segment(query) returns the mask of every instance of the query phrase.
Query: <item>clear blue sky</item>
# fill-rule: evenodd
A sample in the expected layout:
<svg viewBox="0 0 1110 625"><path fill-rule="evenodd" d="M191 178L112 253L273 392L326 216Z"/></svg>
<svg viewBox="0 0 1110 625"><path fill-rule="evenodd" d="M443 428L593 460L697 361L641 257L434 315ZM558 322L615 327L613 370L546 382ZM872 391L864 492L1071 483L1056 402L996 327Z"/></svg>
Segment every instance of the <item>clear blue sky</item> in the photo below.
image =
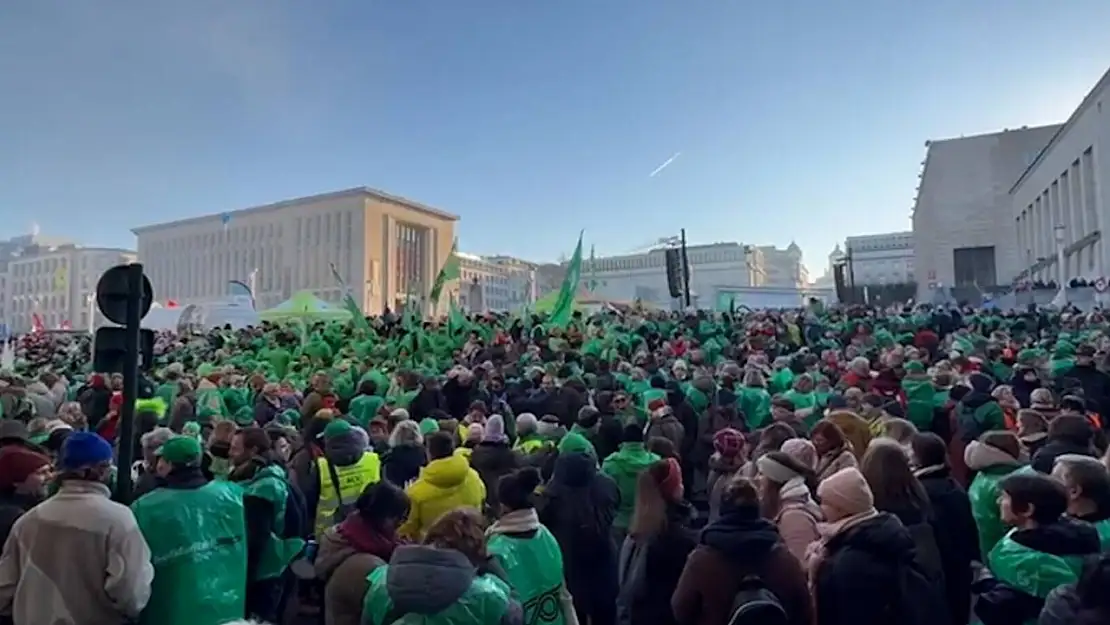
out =
<svg viewBox="0 0 1110 625"><path fill-rule="evenodd" d="M1063 120L1110 63L1110 3L1105 0L932 0L793 0L786 2L643 0L191 0L37 1L0 2L0 237L26 232L35 221L43 232L101 245L134 245L128 228L360 185L380 188L462 215L459 236L463 250L549 260L569 251L580 228L601 253L625 253L685 226L692 242L731 240L761 244L799 242L814 275L824 270L826 253L847 235L906 229L926 140ZM654 178L647 175L677 151L682 155Z"/></svg>

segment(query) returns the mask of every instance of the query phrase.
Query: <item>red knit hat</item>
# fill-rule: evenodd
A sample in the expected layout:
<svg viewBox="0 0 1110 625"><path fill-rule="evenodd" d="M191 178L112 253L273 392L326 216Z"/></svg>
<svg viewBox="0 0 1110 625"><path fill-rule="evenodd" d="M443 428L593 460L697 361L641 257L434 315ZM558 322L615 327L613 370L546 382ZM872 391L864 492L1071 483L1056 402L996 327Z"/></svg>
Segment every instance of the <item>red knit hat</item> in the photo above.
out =
<svg viewBox="0 0 1110 625"><path fill-rule="evenodd" d="M735 429L731 428L723 428L714 434L713 439L713 446L715 451L721 455L727 457L734 457L740 454L743 450L746 442L742 433Z"/></svg>
<svg viewBox="0 0 1110 625"><path fill-rule="evenodd" d="M660 461L666 466L667 472L659 481L659 489L661 493L667 500L675 502L681 501L684 495L681 468L678 461L674 458L667 458Z"/></svg>
<svg viewBox="0 0 1110 625"><path fill-rule="evenodd" d="M10 446L0 451L0 488L10 488L25 481L34 473L43 467L51 464L50 459L46 456L22 447Z"/></svg>

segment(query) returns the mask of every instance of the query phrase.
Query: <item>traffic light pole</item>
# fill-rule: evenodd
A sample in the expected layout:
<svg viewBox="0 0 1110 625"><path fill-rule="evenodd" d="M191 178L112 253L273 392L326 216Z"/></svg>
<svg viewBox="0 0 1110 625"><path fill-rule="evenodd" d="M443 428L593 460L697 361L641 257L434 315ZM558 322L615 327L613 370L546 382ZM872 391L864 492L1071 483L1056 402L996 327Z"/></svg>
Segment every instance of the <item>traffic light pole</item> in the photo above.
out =
<svg viewBox="0 0 1110 625"><path fill-rule="evenodd" d="M128 292L126 305L125 344L126 354L123 365L123 399L120 411L117 475L115 496L117 501L126 505L131 503L132 491L131 469L134 453L134 426L135 404L138 398L139 366L139 340L142 315L143 279L143 265L135 263L128 266L127 282Z"/></svg>
<svg viewBox="0 0 1110 625"><path fill-rule="evenodd" d="M691 304L690 279L689 272L689 263L687 253L686 232L684 228L680 232L680 243L682 267L682 272L683 294L685 307L689 308Z"/></svg>

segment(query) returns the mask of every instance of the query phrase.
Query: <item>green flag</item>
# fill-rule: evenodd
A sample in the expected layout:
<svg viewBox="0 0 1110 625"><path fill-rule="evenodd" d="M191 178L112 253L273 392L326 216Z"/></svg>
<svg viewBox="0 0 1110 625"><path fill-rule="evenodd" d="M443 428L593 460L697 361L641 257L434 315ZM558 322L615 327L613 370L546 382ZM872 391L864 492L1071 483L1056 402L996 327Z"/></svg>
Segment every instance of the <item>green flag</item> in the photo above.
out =
<svg viewBox="0 0 1110 625"><path fill-rule="evenodd" d="M581 230L574 253L570 261L557 299L549 320L550 324L565 328L570 322L574 308L575 296L578 289L581 271L582 259L582 239L583 233Z"/></svg>
<svg viewBox="0 0 1110 625"><path fill-rule="evenodd" d="M456 333L469 330L470 324L465 314L459 308L455 301L452 300L450 303L447 321L448 333L452 335Z"/></svg>
<svg viewBox="0 0 1110 625"><path fill-rule="evenodd" d="M447 259L437 276L430 294L430 299L433 309L433 315L438 305L439 299L446 282L458 279L460 274L459 260L457 254L457 238L453 244Z"/></svg>
<svg viewBox="0 0 1110 625"><path fill-rule="evenodd" d="M353 315L353 320L357 327L368 330L370 329L370 325L353 296L351 290L339 273L334 263L330 263L329 265L335 279L342 289L344 293L344 302L345 308Z"/></svg>

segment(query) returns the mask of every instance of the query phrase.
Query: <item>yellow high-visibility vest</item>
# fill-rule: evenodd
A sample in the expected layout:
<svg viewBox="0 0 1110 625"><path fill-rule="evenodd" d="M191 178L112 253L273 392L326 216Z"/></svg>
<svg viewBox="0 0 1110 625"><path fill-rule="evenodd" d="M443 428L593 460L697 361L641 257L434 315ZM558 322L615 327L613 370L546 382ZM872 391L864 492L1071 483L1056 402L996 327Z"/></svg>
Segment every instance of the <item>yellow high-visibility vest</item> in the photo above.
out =
<svg viewBox="0 0 1110 625"><path fill-rule="evenodd" d="M381 462L377 454L369 451L364 453L360 460L355 464L343 467L336 467L336 476L344 505L352 506L365 488L370 484L380 481ZM325 530L333 525L334 516L340 505L339 496L334 487L328 461L324 456L317 460L320 485L320 491L315 520L316 537L322 536Z"/></svg>

